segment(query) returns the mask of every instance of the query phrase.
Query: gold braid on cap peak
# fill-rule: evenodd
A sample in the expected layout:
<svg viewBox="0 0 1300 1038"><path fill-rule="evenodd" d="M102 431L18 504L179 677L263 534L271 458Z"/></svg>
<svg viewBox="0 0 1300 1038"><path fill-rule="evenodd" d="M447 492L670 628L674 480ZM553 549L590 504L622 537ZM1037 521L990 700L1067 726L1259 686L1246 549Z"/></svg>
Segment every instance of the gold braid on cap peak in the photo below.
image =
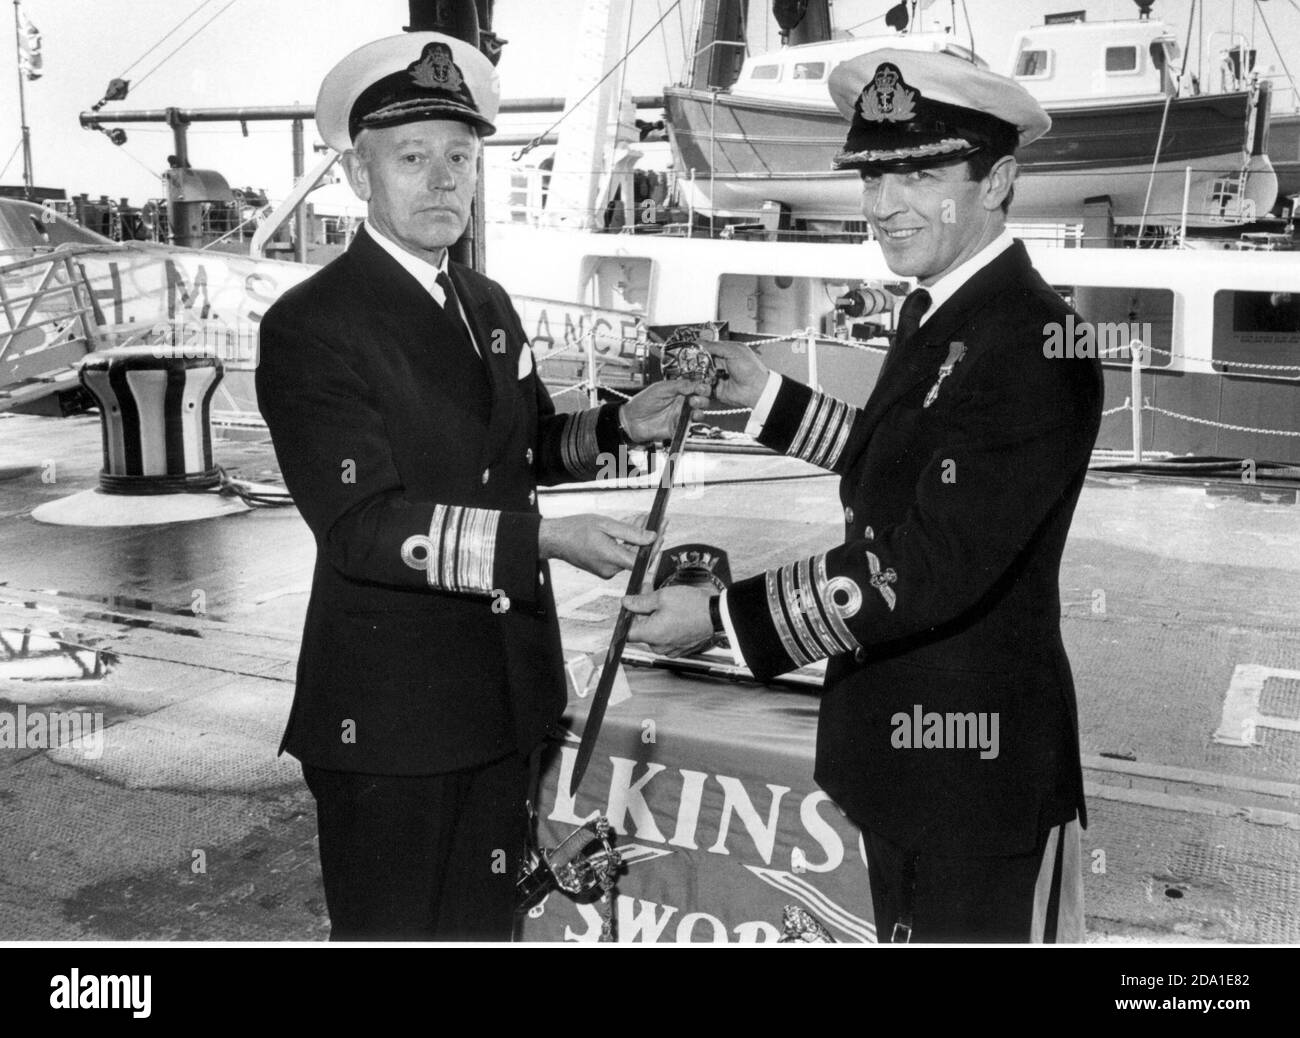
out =
<svg viewBox="0 0 1300 1038"><path fill-rule="evenodd" d="M842 151L834 157L833 162L836 167L849 163L866 163L885 162L926 157L951 153L975 147L971 142L963 138L947 138L930 144L911 146L906 148L852 152Z"/></svg>
<svg viewBox="0 0 1300 1038"><path fill-rule="evenodd" d="M449 109L459 110L470 108L462 101L453 97L421 97L395 102L367 114L358 120L363 129L371 123L378 123L396 117L404 116L408 113L421 113L427 110L435 111Z"/></svg>

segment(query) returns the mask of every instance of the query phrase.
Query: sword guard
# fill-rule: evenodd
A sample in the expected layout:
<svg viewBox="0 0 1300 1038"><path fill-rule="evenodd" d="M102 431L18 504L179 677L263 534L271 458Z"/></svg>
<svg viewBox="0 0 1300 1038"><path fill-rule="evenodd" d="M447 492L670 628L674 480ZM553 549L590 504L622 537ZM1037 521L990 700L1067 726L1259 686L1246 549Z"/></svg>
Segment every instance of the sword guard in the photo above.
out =
<svg viewBox="0 0 1300 1038"><path fill-rule="evenodd" d="M616 835L607 818L601 816L571 831L558 845L550 849L529 848L516 885L516 912L523 914L557 889L576 902L589 903L604 898L612 888L615 878L624 866L616 845Z"/></svg>

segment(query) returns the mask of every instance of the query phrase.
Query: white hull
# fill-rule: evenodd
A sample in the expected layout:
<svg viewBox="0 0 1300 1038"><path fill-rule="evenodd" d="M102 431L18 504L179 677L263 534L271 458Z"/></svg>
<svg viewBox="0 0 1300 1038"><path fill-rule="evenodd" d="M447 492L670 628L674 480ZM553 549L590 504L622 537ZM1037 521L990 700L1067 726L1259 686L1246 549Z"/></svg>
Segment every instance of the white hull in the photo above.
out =
<svg viewBox="0 0 1300 1038"><path fill-rule="evenodd" d="M1015 221L1079 222L1084 218L1085 200L1109 195L1115 222L1134 225L1144 221L1149 226L1179 226L1183 221L1185 190L1188 227L1201 228L1248 222L1267 213L1278 195L1277 177L1267 156L1250 159L1244 194L1224 193L1222 187L1242 166L1242 156L1238 153L1197 161L1188 178L1187 167L1161 162L1152 178L1151 166L1133 166L1065 173L1023 174L1018 178L1012 214ZM796 219L841 221L860 218L860 183L856 172L825 172L793 176L725 177L680 182L683 199L697 214L758 220L764 202L775 200L789 206Z"/></svg>

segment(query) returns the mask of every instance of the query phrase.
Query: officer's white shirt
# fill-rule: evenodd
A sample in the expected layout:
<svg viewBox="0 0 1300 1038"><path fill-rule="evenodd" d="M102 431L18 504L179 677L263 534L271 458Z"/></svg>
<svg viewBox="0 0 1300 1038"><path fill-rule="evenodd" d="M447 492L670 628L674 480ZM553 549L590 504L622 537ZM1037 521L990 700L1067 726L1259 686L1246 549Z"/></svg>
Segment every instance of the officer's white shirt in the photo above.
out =
<svg viewBox="0 0 1300 1038"><path fill-rule="evenodd" d="M974 275L1013 244L1014 240L1009 231L1004 228L1000 234L982 249L967 260L935 281L934 285L924 286L931 296L931 304L920 320L921 325L946 302Z"/></svg>
<svg viewBox="0 0 1300 1038"><path fill-rule="evenodd" d="M930 305L920 319L920 327L972 277L1010 247L1015 242L1009 231L1005 229L981 250L925 288L931 297ZM765 386L746 426L745 433L753 438L761 433L784 378L775 372L770 372ZM718 606L737 667L745 664L727 607L727 592L723 591Z"/></svg>
<svg viewBox="0 0 1300 1038"><path fill-rule="evenodd" d="M367 221L361 229L365 233L416 279L442 308L446 307L446 294L437 280L439 275L447 271L448 253L444 248L440 264L435 265L415 255L398 245ZM474 337L472 329L463 308L458 306L460 319L472 344L481 357L482 352Z"/></svg>

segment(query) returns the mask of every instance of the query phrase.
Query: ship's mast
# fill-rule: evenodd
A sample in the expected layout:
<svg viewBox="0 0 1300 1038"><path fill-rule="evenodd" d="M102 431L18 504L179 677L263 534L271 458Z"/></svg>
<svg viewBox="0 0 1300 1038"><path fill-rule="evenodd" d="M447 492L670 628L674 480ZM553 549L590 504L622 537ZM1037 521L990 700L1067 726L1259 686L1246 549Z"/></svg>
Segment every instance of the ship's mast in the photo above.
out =
<svg viewBox="0 0 1300 1038"><path fill-rule="evenodd" d="M403 29L409 32L434 31L452 36L478 46L479 19L476 0L408 0L410 24Z"/></svg>
<svg viewBox="0 0 1300 1038"><path fill-rule="evenodd" d="M24 74L21 61L22 41L22 31L20 17L20 0L14 0L15 45L16 49L19 103L23 160L23 180L25 197L29 200L34 199L34 194L30 136L30 132L26 116Z"/></svg>

